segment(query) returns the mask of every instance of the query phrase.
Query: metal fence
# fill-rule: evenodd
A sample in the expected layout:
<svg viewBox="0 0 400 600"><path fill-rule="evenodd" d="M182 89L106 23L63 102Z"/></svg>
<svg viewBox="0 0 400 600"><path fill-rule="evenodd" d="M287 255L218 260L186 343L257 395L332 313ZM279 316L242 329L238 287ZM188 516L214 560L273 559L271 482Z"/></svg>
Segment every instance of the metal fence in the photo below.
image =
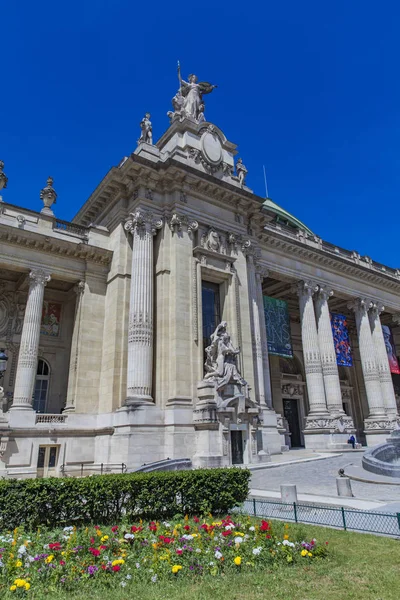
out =
<svg viewBox="0 0 400 600"><path fill-rule="evenodd" d="M248 514L272 519L325 526L348 530L400 537L400 513L388 513L365 511L340 507L330 507L322 505L316 505L297 503L284 503L276 501L265 501L253 499L248 499L244 504L242 510Z"/></svg>

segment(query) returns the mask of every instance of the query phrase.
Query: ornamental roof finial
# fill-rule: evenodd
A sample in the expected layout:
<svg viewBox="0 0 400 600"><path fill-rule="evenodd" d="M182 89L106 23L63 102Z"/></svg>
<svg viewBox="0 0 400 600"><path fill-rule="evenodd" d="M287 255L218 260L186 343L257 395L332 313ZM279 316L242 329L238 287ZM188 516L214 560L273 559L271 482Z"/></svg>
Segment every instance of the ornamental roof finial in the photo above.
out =
<svg viewBox="0 0 400 600"><path fill-rule="evenodd" d="M0 161L0 192L3 188L4 189L7 187L8 179L3 170L4 168L4 163L1 159ZM3 201L2 198L1 194L0 197L0 201Z"/></svg>
<svg viewBox="0 0 400 600"><path fill-rule="evenodd" d="M44 207L42 208L41 213L49 215L54 216L51 206L56 202L57 194L53 187L53 183L54 181L52 177L47 178L47 186L40 191L40 197L44 203Z"/></svg>

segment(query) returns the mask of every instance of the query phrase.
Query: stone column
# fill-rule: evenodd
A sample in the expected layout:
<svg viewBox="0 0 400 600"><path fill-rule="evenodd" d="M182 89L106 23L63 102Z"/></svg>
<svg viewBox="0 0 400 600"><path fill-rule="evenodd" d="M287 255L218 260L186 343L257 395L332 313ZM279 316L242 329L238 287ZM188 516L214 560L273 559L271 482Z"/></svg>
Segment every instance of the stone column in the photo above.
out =
<svg viewBox="0 0 400 600"><path fill-rule="evenodd" d="M369 419L385 419L385 409L382 395L378 369L375 352L375 348L372 336L368 315L368 311L372 303L365 299L359 298L354 301L349 303L348 307L354 311L358 336L360 356L370 414Z"/></svg>
<svg viewBox="0 0 400 600"><path fill-rule="evenodd" d="M256 279L257 301L259 316L259 322L261 334L262 364L262 370L264 381L265 404L266 404L268 408L272 409L272 402L271 379L268 351L265 316L262 287L262 279L268 275L268 271L260 267L256 268Z"/></svg>
<svg viewBox="0 0 400 600"><path fill-rule="evenodd" d="M369 318L374 346L379 378L383 400L387 415L395 420L398 415L396 401L390 369L389 362L380 319L380 313L384 310L384 306L377 303L373 303L369 311Z"/></svg>
<svg viewBox="0 0 400 600"><path fill-rule="evenodd" d="M333 291L324 287L319 286L315 304L318 327L318 337L325 391L327 407L329 412L334 416L344 415L339 375L337 364L337 359L334 344L328 304L328 299L333 295Z"/></svg>
<svg viewBox="0 0 400 600"><path fill-rule="evenodd" d="M77 370L79 357L80 337L82 310L82 297L85 290L85 281L80 281L74 286L74 290L76 297L73 329L71 345L70 364L69 371L67 397L66 405L63 411L64 413L73 412L75 411L75 402L77 390Z"/></svg>
<svg viewBox="0 0 400 600"><path fill-rule="evenodd" d="M252 328L252 337L253 357L255 374L256 392L256 399L261 406L266 406L265 390L264 375L263 370L264 366L263 361L263 353L260 321L259 300L259 296L257 292L257 285L254 259L252 255L247 255L248 274L249 294Z"/></svg>
<svg viewBox="0 0 400 600"><path fill-rule="evenodd" d="M318 337L313 301L313 294L319 289L313 282L305 281L300 281L297 287L297 292L299 296L302 342L305 370L309 404L309 411L308 418L312 418L319 415L327 416L327 407L325 397L324 383Z"/></svg>
<svg viewBox="0 0 400 600"><path fill-rule="evenodd" d="M125 224L125 229L131 233L133 238L130 301L128 339L127 397L125 405L132 405L152 403L153 349L153 293L154 283L153 260L153 237L162 225L162 219L157 219L152 213L142 210L138 210L131 214Z"/></svg>
<svg viewBox="0 0 400 600"><path fill-rule="evenodd" d="M37 364L40 334L42 315L44 291L45 286L50 280L50 275L45 271L38 269L34 269L29 274L30 282L22 332L19 356L17 368L13 402L10 410L32 410L32 399L37 369Z"/></svg>

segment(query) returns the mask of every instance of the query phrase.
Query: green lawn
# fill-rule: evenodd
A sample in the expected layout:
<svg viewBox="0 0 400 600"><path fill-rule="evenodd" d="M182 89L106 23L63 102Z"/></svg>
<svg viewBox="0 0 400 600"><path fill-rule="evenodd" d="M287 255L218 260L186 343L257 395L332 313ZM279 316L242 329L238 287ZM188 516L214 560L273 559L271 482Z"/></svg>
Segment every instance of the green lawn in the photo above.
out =
<svg viewBox="0 0 400 600"><path fill-rule="evenodd" d="M32 589L24 597L39 599L49 598L56 600L74 600L86 596L92 600L127 600L133 598L144 600L181 600L187 598L193 600L256 600L260 599L279 600L398 600L400 596L400 540L310 526L290 525L291 531L302 530L307 538L314 537L318 540L329 540L329 555L327 559L291 566L284 565L261 572L234 573L228 576L213 577L209 575L196 579L189 580L181 578L174 581L144 585L132 583L125 588L110 589L94 585L91 589L87 587L78 594L59 593L51 589L39 592ZM18 594L7 592L3 598L16 598Z"/></svg>

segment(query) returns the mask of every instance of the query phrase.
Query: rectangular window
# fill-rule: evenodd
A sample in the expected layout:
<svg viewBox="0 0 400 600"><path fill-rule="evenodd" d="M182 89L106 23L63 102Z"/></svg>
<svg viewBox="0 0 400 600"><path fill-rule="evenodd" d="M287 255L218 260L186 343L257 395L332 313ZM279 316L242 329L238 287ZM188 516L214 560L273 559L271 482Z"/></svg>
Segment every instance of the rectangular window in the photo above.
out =
<svg viewBox="0 0 400 600"><path fill-rule="evenodd" d="M217 326L221 321L220 290L220 286L212 282L202 281L202 312L203 334L203 347L204 363L206 358L205 349L210 343L210 338Z"/></svg>

